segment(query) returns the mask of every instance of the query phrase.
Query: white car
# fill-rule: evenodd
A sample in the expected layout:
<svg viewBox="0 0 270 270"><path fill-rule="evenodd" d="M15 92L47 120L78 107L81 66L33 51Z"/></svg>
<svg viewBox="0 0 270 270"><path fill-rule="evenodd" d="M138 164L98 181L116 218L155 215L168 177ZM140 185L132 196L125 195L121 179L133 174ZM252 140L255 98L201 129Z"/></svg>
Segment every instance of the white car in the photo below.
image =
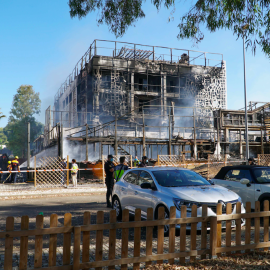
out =
<svg viewBox="0 0 270 270"><path fill-rule="evenodd" d="M261 210L263 210L264 201L266 200L270 201L270 167L263 166L242 165L238 166L227 166L222 168L212 181L216 184L227 188L235 192L242 198L242 202L246 205L246 202L251 202L251 208L255 210L255 202L260 200L261 206Z"/></svg>
<svg viewBox="0 0 270 270"><path fill-rule="evenodd" d="M116 209L117 218L121 220L122 210L126 209L130 210L130 214L134 214L136 208L140 208L141 212L142 218L146 219L147 215L147 208L154 208L154 217L157 218L158 211L159 207L165 207L165 218L169 218L169 211L171 206L176 206L176 217L180 219L181 213L181 206L185 205L187 208L187 216L191 217L191 208L193 204L198 205L197 215L202 216L202 204L208 204L208 216L216 216L216 208L218 203L223 203L222 214L226 214L226 204L231 202L233 214L236 214L236 203L241 202L241 198L234 192L218 185L211 185L208 181L198 174L193 171L181 168L174 168L146 167L144 168L132 169L125 172L119 181L114 185L113 196L113 209ZM164 230L165 234L169 232L169 227L165 225ZM241 212L246 213L242 203L241 208ZM197 228L199 231L201 228L201 223L198 223ZM232 226L236 226L233 220ZM187 229L190 229L190 225L187 225ZM222 227L226 226L224 221ZM241 223L244 224L244 219Z"/></svg>

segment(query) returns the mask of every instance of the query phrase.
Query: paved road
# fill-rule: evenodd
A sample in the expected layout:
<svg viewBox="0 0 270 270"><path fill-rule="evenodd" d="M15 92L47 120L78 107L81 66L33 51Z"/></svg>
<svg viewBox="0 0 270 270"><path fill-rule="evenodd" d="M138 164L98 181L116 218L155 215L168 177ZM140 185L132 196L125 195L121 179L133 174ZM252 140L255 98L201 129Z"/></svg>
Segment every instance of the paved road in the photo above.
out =
<svg viewBox="0 0 270 270"><path fill-rule="evenodd" d="M2 227L5 221L8 216L12 216L18 218L24 215L27 215L31 218L35 218L42 211L45 217L49 217L51 214L55 213L61 216L68 212L75 216L81 215L86 211L95 211L104 210L108 211L109 210L106 206L105 199L105 194L101 193L96 194L92 194L87 196L61 197L46 198L32 199L22 199L1 201L0 212L0 227Z"/></svg>

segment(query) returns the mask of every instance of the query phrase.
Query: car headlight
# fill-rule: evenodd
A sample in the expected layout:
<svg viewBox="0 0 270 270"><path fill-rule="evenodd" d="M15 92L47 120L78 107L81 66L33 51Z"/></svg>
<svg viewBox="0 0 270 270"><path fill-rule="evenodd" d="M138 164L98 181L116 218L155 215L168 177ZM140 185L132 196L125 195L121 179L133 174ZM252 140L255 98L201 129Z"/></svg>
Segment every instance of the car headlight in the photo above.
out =
<svg viewBox="0 0 270 270"><path fill-rule="evenodd" d="M173 200L174 204L179 211L181 211L181 206L185 205L186 206L188 211L191 211L192 205L197 205L197 207L203 206L202 205L201 203L192 201L184 200L177 198L173 198Z"/></svg>

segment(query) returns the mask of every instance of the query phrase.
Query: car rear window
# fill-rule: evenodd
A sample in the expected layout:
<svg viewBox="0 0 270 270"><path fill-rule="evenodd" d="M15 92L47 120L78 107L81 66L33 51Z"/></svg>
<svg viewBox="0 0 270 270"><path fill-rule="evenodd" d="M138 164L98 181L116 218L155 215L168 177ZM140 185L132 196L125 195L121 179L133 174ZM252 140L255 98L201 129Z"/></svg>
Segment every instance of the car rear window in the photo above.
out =
<svg viewBox="0 0 270 270"><path fill-rule="evenodd" d="M159 171L153 171L153 173L159 185L166 187L175 187L188 186L192 186L211 185L208 181L198 174L192 171L184 170L171 170L165 171L167 170L163 170Z"/></svg>

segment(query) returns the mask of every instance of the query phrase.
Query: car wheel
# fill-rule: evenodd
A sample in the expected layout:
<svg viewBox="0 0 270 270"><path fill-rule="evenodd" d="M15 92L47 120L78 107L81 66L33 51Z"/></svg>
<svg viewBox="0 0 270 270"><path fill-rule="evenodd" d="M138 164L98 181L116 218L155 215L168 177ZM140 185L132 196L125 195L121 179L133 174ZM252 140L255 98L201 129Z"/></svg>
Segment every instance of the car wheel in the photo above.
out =
<svg viewBox="0 0 270 270"><path fill-rule="evenodd" d="M158 210L160 207L164 207L165 209L164 213L164 217L165 219L169 219L169 212L165 206L159 206L157 210L156 220L157 218L158 220ZM164 225L164 236L169 236L169 225Z"/></svg>
<svg viewBox="0 0 270 270"><path fill-rule="evenodd" d="M121 220L122 218L122 211L120 202L118 198L116 197L114 197L113 200L112 205L112 209L116 211L116 214L117 220Z"/></svg>

